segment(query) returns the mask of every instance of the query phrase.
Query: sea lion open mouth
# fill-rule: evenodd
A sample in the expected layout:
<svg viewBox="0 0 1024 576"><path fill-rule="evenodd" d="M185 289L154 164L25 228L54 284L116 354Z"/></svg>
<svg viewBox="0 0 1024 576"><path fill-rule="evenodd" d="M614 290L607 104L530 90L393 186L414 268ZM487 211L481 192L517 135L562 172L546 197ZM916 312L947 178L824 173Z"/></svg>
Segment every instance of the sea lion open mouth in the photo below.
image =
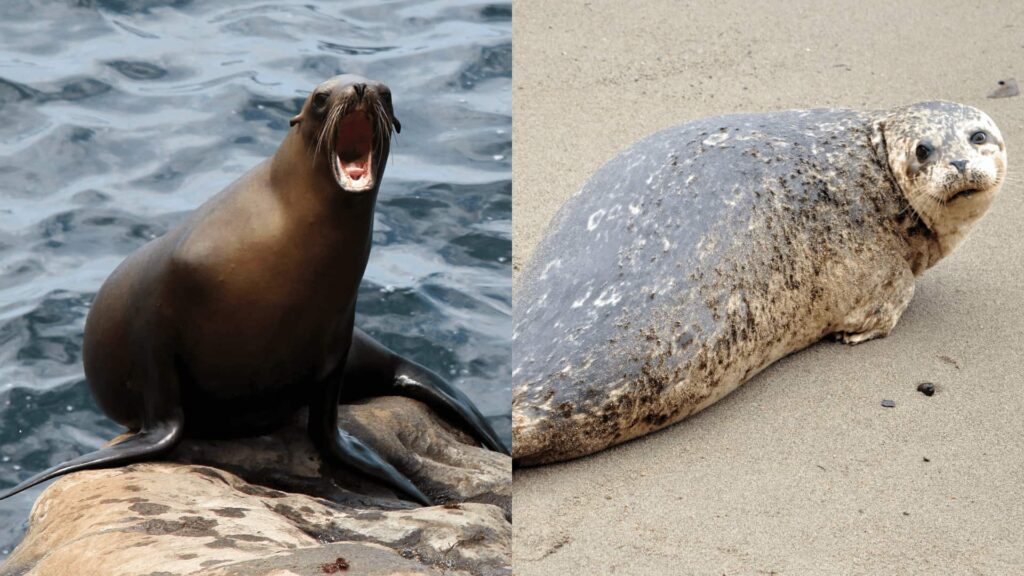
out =
<svg viewBox="0 0 1024 576"><path fill-rule="evenodd" d="M365 111L357 110L344 116L337 124L333 172L340 187L347 191L359 192L371 189L374 185L373 164L374 125L369 115Z"/></svg>

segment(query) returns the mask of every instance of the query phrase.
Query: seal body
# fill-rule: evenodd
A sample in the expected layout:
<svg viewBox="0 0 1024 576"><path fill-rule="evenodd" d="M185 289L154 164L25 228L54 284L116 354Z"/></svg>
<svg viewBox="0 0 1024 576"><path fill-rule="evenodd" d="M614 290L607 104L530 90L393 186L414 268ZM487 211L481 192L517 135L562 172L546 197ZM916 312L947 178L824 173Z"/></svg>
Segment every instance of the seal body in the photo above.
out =
<svg viewBox="0 0 1024 576"><path fill-rule="evenodd" d="M539 464L581 456L665 427L712 404L776 360L832 334L851 344L888 334L913 296L914 278L948 252L990 203L1006 171L1003 144L992 121L976 110L949 103L928 103L889 112L810 110L708 118L668 129L642 140L611 160L558 212L522 274L514 307L513 455L517 464ZM912 181L935 198L934 205L904 193ZM916 166L917 148L926 139L934 157ZM991 139L980 146L959 146L980 129ZM959 172L960 155L975 163Z"/></svg>
<svg viewBox="0 0 1024 576"><path fill-rule="evenodd" d="M275 154L210 199L178 227L126 258L102 286L87 317L83 353L86 377L98 405L108 416L135 432L129 439L39 473L2 495L0 499L63 473L157 457L171 449L183 436L236 437L271 431L292 417L299 408L309 407L309 434L328 462L354 468L425 504L431 500L375 452L337 426L337 404L341 398L390 394L406 395L421 400L469 430L493 450L505 450L494 432L466 395L420 365L400 357L354 327L356 297L370 251L376 198L388 156L392 132L400 130L387 85L347 74L322 82L310 95Z"/></svg>

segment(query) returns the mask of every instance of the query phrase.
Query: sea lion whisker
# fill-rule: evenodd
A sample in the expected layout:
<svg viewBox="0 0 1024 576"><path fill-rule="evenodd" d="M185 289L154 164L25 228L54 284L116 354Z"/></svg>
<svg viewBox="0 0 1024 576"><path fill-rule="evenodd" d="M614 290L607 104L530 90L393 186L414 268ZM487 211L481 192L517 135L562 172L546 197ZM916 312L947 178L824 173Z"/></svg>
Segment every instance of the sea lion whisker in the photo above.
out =
<svg viewBox="0 0 1024 576"><path fill-rule="evenodd" d="M328 120L324 121L322 125L315 143L313 154L311 156L311 162L315 165L316 160L319 156L327 126L329 125L330 114L333 113L333 109L328 116Z"/></svg>
<svg viewBox="0 0 1024 576"><path fill-rule="evenodd" d="M380 127L379 132L379 137L376 142L379 154L383 150L385 146L390 146L392 135L393 125L384 107L382 102L378 100L375 104L377 112L377 122Z"/></svg>
<svg viewBox="0 0 1024 576"><path fill-rule="evenodd" d="M327 138L328 142L327 147L328 157L333 162L333 155L334 147L333 140L336 138L330 135L334 134L334 129L340 116L340 110L341 106L335 106L330 111L327 118L324 122L318 138L314 155L314 161L319 155L324 139Z"/></svg>
<svg viewBox="0 0 1024 576"><path fill-rule="evenodd" d="M375 157L378 157L383 152L384 148L390 144L391 130L391 126L385 110L381 101L378 100L374 102L374 116L375 128L374 147Z"/></svg>

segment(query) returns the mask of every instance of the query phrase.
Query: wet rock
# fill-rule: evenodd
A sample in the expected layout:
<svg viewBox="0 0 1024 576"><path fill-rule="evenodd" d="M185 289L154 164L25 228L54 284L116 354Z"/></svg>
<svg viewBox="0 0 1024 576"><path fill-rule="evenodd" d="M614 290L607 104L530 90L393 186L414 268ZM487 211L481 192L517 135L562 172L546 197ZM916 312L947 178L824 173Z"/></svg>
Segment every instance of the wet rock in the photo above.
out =
<svg viewBox="0 0 1024 576"><path fill-rule="evenodd" d="M882 407L891 408L895 407L895 402L892 400L887 399L883 399L881 402Z"/></svg>
<svg viewBox="0 0 1024 576"><path fill-rule="evenodd" d="M39 497L30 516L28 534L0 568L0 576L127 575L162 573L198 576L344 574L510 575L510 520L511 464L509 457L479 448L418 402L401 398L378 398L339 409L344 427L375 448L420 486L438 505L420 509L350 471L329 468L320 459L305 434L303 417L272 435L234 441L185 441L163 462L136 464L122 468L74 473L55 482Z"/></svg>
<svg viewBox="0 0 1024 576"><path fill-rule="evenodd" d="M935 387L933 383L928 382L924 382L917 385L917 390L923 394L930 397L935 393Z"/></svg>

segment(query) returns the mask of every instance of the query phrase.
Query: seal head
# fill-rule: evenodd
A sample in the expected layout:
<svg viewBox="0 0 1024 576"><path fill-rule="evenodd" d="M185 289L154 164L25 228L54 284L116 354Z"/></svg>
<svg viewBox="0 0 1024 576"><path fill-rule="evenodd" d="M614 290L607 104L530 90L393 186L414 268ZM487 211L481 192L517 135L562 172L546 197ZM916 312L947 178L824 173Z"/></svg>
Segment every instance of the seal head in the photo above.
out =
<svg viewBox="0 0 1024 576"><path fill-rule="evenodd" d="M953 102L933 101L919 103L896 109L875 124L876 143L882 144L895 182L917 216L936 236L940 250L930 258L929 267L948 254L962 241L973 225L985 212L995 198L1005 178L1007 162L1004 140L998 128L990 117L978 109Z"/></svg>

